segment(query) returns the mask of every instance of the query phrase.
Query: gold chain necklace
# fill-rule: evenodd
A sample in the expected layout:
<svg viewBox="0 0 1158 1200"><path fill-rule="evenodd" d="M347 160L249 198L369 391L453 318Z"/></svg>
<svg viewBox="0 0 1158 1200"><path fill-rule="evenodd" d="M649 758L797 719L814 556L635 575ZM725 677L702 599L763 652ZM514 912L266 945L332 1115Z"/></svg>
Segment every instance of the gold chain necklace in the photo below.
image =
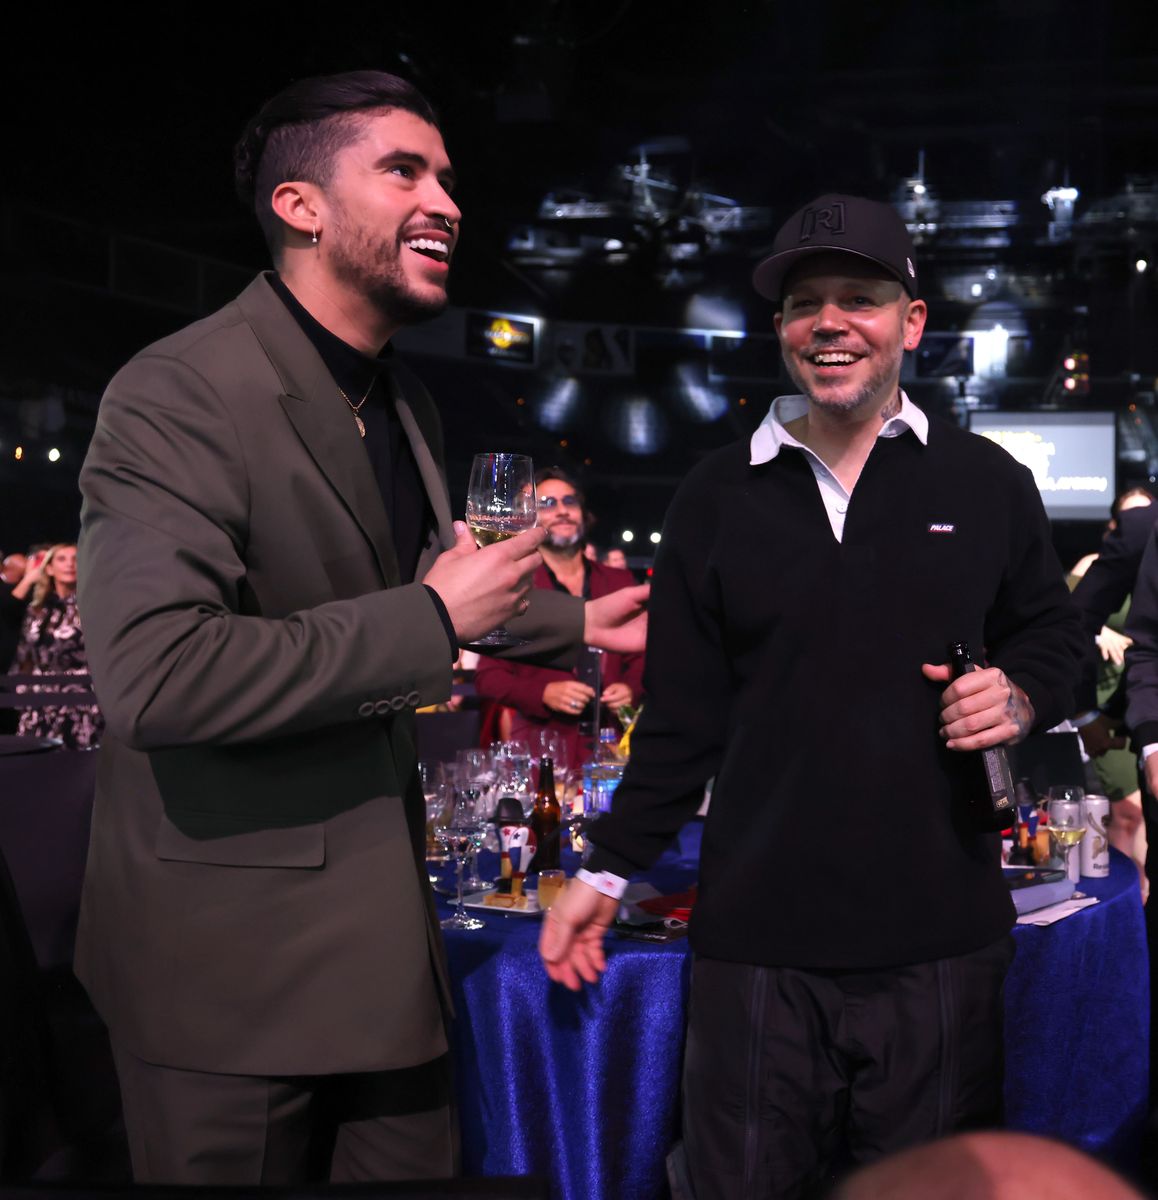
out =
<svg viewBox="0 0 1158 1200"><path fill-rule="evenodd" d="M340 386L336 385L340 394L352 411L360 437L365 438L366 432L364 423L359 415L360 409L364 406L376 383L378 377L375 373L366 392L357 405L352 402L347 394Z"/></svg>

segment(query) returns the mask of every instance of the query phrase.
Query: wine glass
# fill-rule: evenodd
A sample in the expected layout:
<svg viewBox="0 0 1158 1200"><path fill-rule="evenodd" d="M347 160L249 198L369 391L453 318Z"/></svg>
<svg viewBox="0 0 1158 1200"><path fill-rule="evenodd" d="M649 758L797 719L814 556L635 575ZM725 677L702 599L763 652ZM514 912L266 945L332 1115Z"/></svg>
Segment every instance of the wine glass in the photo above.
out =
<svg viewBox="0 0 1158 1200"><path fill-rule="evenodd" d="M498 886L492 881L482 879L478 873L478 851L482 847L491 813L494 807L489 790L483 788L478 781L468 781L461 795L464 802L468 805L476 820L481 821L483 828L483 835L472 849L468 857L470 865L470 873L464 884L472 892L492 891Z"/></svg>
<svg viewBox="0 0 1158 1200"><path fill-rule="evenodd" d="M466 796L460 796L444 818L447 823L435 825L435 834L453 857L456 867L457 900L455 914L441 922L442 929L476 930L484 927L484 921L467 915L463 906L464 886L463 872L466 859L471 849L477 849L485 834L486 822L478 819L471 803Z"/></svg>
<svg viewBox="0 0 1158 1200"><path fill-rule="evenodd" d="M1072 851L1084 837L1086 831L1082 815L1083 789L1073 786L1054 786L1049 788L1047 808L1049 822L1048 831L1055 854L1060 850L1063 854L1067 878L1076 879L1070 863Z"/></svg>
<svg viewBox="0 0 1158 1200"><path fill-rule="evenodd" d="M492 452L474 456L466 503L466 519L477 544L481 548L511 537L534 526L538 517L533 464L529 456L504 452ZM500 626L472 644L469 648L521 645L525 641Z"/></svg>

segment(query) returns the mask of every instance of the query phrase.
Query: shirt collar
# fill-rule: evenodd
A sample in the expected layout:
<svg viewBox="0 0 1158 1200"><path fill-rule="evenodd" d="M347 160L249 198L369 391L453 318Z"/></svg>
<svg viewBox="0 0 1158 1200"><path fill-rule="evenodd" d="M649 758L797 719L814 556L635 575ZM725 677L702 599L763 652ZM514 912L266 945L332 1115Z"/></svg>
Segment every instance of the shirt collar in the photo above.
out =
<svg viewBox="0 0 1158 1200"><path fill-rule="evenodd" d="M775 459L783 445L802 448L802 444L787 431L786 424L807 413L808 399L800 394L776 397L767 414L751 437L751 465L758 465ZM927 444L929 425L927 415L910 401L902 388L900 412L884 423L877 437L897 437L906 430L911 430L923 446Z"/></svg>

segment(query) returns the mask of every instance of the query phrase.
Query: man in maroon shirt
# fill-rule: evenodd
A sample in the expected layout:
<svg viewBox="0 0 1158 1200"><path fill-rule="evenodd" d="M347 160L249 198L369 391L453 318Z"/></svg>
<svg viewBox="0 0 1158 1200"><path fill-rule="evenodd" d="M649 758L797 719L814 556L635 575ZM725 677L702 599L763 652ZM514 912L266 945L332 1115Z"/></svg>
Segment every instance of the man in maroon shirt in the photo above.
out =
<svg viewBox="0 0 1158 1200"><path fill-rule="evenodd" d="M623 705L636 703L642 691L643 654L622 655L586 648L573 671L566 671L489 658L480 659L475 679L478 695L514 709L510 736L531 741L540 730L551 729L564 735L568 766L577 766L588 753L600 725L615 724L615 711ZM540 472L537 479L538 523L548 534L540 549L544 561L533 577L533 587L563 591L589 600L636 584L631 572L589 560L582 552L589 521L583 492L568 475L555 466ZM600 690L597 720L594 685L596 660Z"/></svg>

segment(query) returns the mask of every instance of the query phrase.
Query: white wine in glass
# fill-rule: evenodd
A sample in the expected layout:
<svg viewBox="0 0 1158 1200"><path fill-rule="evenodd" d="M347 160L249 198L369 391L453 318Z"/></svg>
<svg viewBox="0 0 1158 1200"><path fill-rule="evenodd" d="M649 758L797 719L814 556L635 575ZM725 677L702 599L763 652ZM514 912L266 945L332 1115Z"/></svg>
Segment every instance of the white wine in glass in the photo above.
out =
<svg viewBox="0 0 1158 1200"><path fill-rule="evenodd" d="M1082 839L1086 833L1082 810L1083 791L1080 787L1054 786L1049 789L1047 808L1049 837L1056 853L1060 851L1064 861L1067 877L1076 881L1077 874L1071 863L1072 850Z"/></svg>
<svg viewBox="0 0 1158 1200"><path fill-rule="evenodd" d="M466 502L466 520L477 545L482 548L514 536L534 526L537 520L537 507L533 462L527 455L503 452L477 454L473 461ZM524 641L501 626L472 644L471 648L519 645Z"/></svg>

